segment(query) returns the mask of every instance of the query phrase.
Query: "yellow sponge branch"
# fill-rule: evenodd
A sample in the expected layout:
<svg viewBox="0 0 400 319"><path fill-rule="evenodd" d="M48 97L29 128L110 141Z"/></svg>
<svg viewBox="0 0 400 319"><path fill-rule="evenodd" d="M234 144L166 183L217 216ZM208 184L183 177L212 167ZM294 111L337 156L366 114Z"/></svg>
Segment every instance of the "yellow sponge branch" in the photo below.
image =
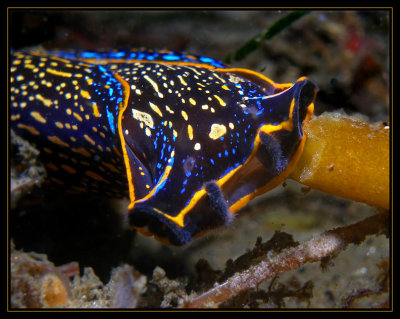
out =
<svg viewBox="0 0 400 319"><path fill-rule="evenodd" d="M346 116L340 113L325 113L320 116L316 117L309 121L304 130L307 137L303 153L290 178L315 189L352 200L387 209L389 208L390 171L389 165L389 127L381 123L368 123L362 120Z"/></svg>

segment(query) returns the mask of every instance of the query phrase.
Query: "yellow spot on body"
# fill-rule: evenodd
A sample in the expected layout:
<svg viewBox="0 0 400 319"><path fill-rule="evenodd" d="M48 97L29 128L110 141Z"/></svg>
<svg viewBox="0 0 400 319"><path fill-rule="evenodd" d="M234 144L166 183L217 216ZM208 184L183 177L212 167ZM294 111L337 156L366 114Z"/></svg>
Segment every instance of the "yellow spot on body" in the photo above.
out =
<svg viewBox="0 0 400 319"><path fill-rule="evenodd" d="M226 83L226 81L222 78L218 76L216 72L213 72L212 75L224 83Z"/></svg>
<svg viewBox="0 0 400 319"><path fill-rule="evenodd" d="M150 114L134 109L132 109L133 118L141 122L142 122L149 127L152 128L154 127L154 124L152 116Z"/></svg>
<svg viewBox="0 0 400 319"><path fill-rule="evenodd" d="M56 178L52 177L51 178L50 177L51 181L58 183L56 184L64 185L64 182Z"/></svg>
<svg viewBox="0 0 400 319"><path fill-rule="evenodd" d="M65 72L59 71L53 69L47 68L46 71L47 72L54 75L65 77L72 77L72 73Z"/></svg>
<svg viewBox="0 0 400 319"><path fill-rule="evenodd" d="M62 153L58 153L58 156L65 159L68 159L68 156Z"/></svg>
<svg viewBox="0 0 400 319"><path fill-rule="evenodd" d="M71 93L66 93L65 96L66 99L70 99L71 97Z"/></svg>
<svg viewBox="0 0 400 319"><path fill-rule="evenodd" d="M226 85L222 85L221 88L225 90L229 90L229 89Z"/></svg>
<svg viewBox="0 0 400 319"><path fill-rule="evenodd" d="M20 117L20 114L15 114L17 115L11 115L11 120L14 121L20 119L21 115Z"/></svg>
<svg viewBox="0 0 400 319"><path fill-rule="evenodd" d="M195 150L200 150L201 148L201 144L200 143L196 143L194 147Z"/></svg>
<svg viewBox="0 0 400 319"><path fill-rule="evenodd" d="M89 78L86 80L89 85L92 85L93 81L93 79Z"/></svg>
<svg viewBox="0 0 400 319"><path fill-rule="evenodd" d="M94 146L95 145L95 141L92 139L86 134L84 134L83 137L90 143Z"/></svg>
<svg viewBox="0 0 400 319"><path fill-rule="evenodd" d="M72 190L80 193L84 193L88 191L88 189L83 187L73 186L71 186L71 188Z"/></svg>
<svg viewBox="0 0 400 319"><path fill-rule="evenodd" d="M31 133L31 134L36 135L40 135L39 131L37 131L35 127L26 125L21 123L20 122L17 126L18 128L25 129Z"/></svg>
<svg viewBox="0 0 400 319"><path fill-rule="evenodd" d="M203 107L201 108L204 110L206 110L210 107L206 104L205 104L201 106Z"/></svg>
<svg viewBox="0 0 400 319"><path fill-rule="evenodd" d="M104 162L101 162L103 165L104 166L109 169L109 170L114 172L116 173L120 173L120 172L113 164Z"/></svg>
<svg viewBox="0 0 400 319"><path fill-rule="evenodd" d="M174 114L174 111L167 105L165 105L166 110L170 113L173 114Z"/></svg>
<svg viewBox="0 0 400 319"><path fill-rule="evenodd" d="M45 106L49 107L53 104L51 100L49 99L44 98L42 95L38 94L37 95L36 93L35 98L38 100L42 102Z"/></svg>
<svg viewBox="0 0 400 319"><path fill-rule="evenodd" d="M69 64L71 62L67 60L62 58L56 57L52 57L52 59L57 61L62 62L65 64Z"/></svg>
<svg viewBox="0 0 400 319"><path fill-rule="evenodd" d="M69 115L73 114L72 113L71 109L67 108L66 111L67 114Z"/></svg>
<svg viewBox="0 0 400 319"><path fill-rule="evenodd" d="M149 189L150 187L150 185L146 184L146 188Z"/></svg>
<svg viewBox="0 0 400 319"><path fill-rule="evenodd" d="M188 116L186 112L183 110L181 112L182 117L187 121L188 120Z"/></svg>
<svg viewBox="0 0 400 319"><path fill-rule="evenodd" d="M59 137L55 136L48 136L48 139L52 142L61 146L65 147L69 147L69 144L66 143L62 141Z"/></svg>
<svg viewBox="0 0 400 319"><path fill-rule="evenodd" d="M74 112L73 111L73 116L78 120L81 122L83 121L82 117L78 114Z"/></svg>
<svg viewBox="0 0 400 319"><path fill-rule="evenodd" d="M55 124L58 128L63 129L64 127L63 123L59 122L55 122Z"/></svg>
<svg viewBox="0 0 400 319"><path fill-rule="evenodd" d="M148 75L144 75L144 79L145 79L152 85L154 89L157 93L160 98L163 98L163 94L160 92L159 91L157 83L151 79Z"/></svg>
<svg viewBox="0 0 400 319"><path fill-rule="evenodd" d="M86 171L85 174L90 177L98 181L109 183L109 181L105 180L103 177L92 171Z"/></svg>
<svg viewBox="0 0 400 319"><path fill-rule="evenodd" d="M234 124L230 122L229 124L229 128L233 130L234 128Z"/></svg>
<svg viewBox="0 0 400 319"><path fill-rule="evenodd" d="M80 93L82 97L87 99L91 99L91 97L88 91L84 90L81 90Z"/></svg>
<svg viewBox="0 0 400 319"><path fill-rule="evenodd" d="M58 171L59 169L57 166L52 163L46 163L45 166L49 169L54 171Z"/></svg>
<svg viewBox="0 0 400 319"><path fill-rule="evenodd" d="M70 166L65 164L63 164L59 165L66 171L71 174L75 174L78 172L75 169Z"/></svg>
<svg viewBox="0 0 400 319"><path fill-rule="evenodd" d="M162 112L160 110L157 105L156 105L149 101L149 104L152 110L155 112L161 117L163 116Z"/></svg>
<svg viewBox="0 0 400 319"><path fill-rule="evenodd" d="M193 140L193 129L191 125L189 124L187 128L188 128L188 135L190 140Z"/></svg>
<svg viewBox="0 0 400 319"><path fill-rule="evenodd" d="M151 132L149 128L147 127L146 126L145 132L148 137L151 137Z"/></svg>
<svg viewBox="0 0 400 319"><path fill-rule="evenodd" d="M174 128L173 133L174 137L177 138L178 136L178 134L176 130Z"/></svg>
<svg viewBox="0 0 400 319"><path fill-rule="evenodd" d="M182 85L187 86L187 84L184 80L181 75L178 75L178 77Z"/></svg>
<svg viewBox="0 0 400 319"><path fill-rule="evenodd" d="M20 75L19 74L16 78L17 81L23 81L24 80L24 76Z"/></svg>
<svg viewBox="0 0 400 319"><path fill-rule="evenodd" d="M38 112L31 112L30 115L37 121L44 124L47 122L45 118Z"/></svg>
<svg viewBox="0 0 400 319"><path fill-rule="evenodd" d="M196 105L196 101L192 98L189 98L189 102L193 105Z"/></svg>
<svg viewBox="0 0 400 319"><path fill-rule="evenodd" d="M78 153L86 157L90 157L91 155L86 149L82 148L71 148L72 151L76 153Z"/></svg>
<svg viewBox="0 0 400 319"><path fill-rule="evenodd" d="M92 103L93 111L93 115L96 117L100 117L100 115L97 104L94 102Z"/></svg>
<svg viewBox="0 0 400 319"><path fill-rule="evenodd" d="M214 96L218 101L221 106L224 107L226 106L226 104L218 95L214 95Z"/></svg>
<svg viewBox="0 0 400 319"><path fill-rule="evenodd" d="M214 124L216 123L212 124L210 134L209 132L209 137L214 140L218 139L219 138L225 134L227 130L225 125L221 124Z"/></svg>

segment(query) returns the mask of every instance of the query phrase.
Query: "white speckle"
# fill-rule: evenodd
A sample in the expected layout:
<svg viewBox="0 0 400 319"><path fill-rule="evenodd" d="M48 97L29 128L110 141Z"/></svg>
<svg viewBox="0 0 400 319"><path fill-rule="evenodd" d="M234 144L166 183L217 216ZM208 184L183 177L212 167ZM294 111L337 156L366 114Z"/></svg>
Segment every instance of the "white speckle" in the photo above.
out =
<svg viewBox="0 0 400 319"><path fill-rule="evenodd" d="M372 246L372 248L371 246L366 254L368 256L373 255L371 254L375 254L376 250L376 247Z"/></svg>

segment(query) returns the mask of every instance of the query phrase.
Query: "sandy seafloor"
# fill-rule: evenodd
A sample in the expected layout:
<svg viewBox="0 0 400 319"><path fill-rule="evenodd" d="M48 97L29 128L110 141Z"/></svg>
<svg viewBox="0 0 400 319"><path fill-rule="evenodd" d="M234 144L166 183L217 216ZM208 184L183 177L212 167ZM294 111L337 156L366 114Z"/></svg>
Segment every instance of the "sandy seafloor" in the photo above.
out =
<svg viewBox="0 0 400 319"><path fill-rule="evenodd" d="M189 293L195 282L194 264L201 258L206 259L214 269L223 269L227 260L236 258L254 246L257 236L267 241L277 229L293 235L294 239L301 242L330 229L354 223L374 214L374 208L313 190L303 194L301 185L289 180L285 186L278 186L275 190L256 199L245 208L234 223L210 233L186 246L177 248L163 245L153 239L125 230L120 219L127 202L111 201L104 199L91 198L83 203L66 197L42 194L43 203L32 207L20 206L21 198L9 212L9 235L18 250L47 254L48 259L57 266L74 261L78 262L82 273L84 267L92 267L104 284L108 282L112 269L126 263L150 279L156 266L163 268L169 278L187 281ZM315 105L316 114L341 109L350 114L361 113L371 121L390 121L389 97L390 65L390 12L381 10L341 11L327 10L311 12L272 39L265 42L245 59L232 65L258 71L277 82L292 82L304 75L314 80L320 89ZM169 10L140 11L136 10L98 10L74 11L25 10L10 12L9 46L16 50L23 48L40 46L46 49L112 49L138 47L178 50L223 60L227 54L234 51L255 35L262 31L288 12L264 10ZM376 265L390 257L390 240L384 236L372 236L359 246L352 245L333 259L327 269L322 270L317 262L282 275L276 280L290 287L294 285L301 286L310 279L314 283L313 296L306 301L288 297L283 300L286 308L342 308L346 297L359 290L376 288L379 269ZM367 309L382 303L382 295L361 299L359 303ZM267 280L259 289L267 289L271 281ZM19 300L10 305L24 306ZM259 307L275 307L267 303ZM150 308L161 306L149 303ZM148 291L154 288L149 282Z"/></svg>

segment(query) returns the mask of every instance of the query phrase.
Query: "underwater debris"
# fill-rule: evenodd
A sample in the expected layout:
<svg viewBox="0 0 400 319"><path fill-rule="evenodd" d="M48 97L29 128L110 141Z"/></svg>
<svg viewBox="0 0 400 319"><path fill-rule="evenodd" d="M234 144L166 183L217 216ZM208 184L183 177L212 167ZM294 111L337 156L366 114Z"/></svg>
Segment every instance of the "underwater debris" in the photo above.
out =
<svg viewBox="0 0 400 319"><path fill-rule="evenodd" d="M174 280L168 279L164 270L160 267L156 267L153 272L153 277L151 282L159 287L159 288L163 293L163 298L160 307L163 308L173 308L182 306L185 302L189 299L185 289L186 283L185 281Z"/></svg>
<svg viewBox="0 0 400 319"><path fill-rule="evenodd" d="M11 290L10 309L35 308L136 308L142 293L146 291L147 279L131 266L125 265L115 268L112 272L110 280L105 286L90 267L84 268L83 274L80 278L78 263L74 262L57 267L47 259L47 255L16 250L12 243L11 248L11 270L10 274Z"/></svg>
<svg viewBox="0 0 400 319"><path fill-rule="evenodd" d="M112 276L109 282L106 287L109 291L109 294L112 295L110 308L136 308L140 299L141 294L142 294L146 291L147 279L146 277L142 275L131 266L128 265L124 265L113 270Z"/></svg>
<svg viewBox="0 0 400 319"><path fill-rule="evenodd" d="M377 213L377 214L362 221L345 227L338 228L328 231L297 246L287 249L280 253L270 256L269 254L256 265L237 273L222 283L217 285L200 295L184 304L182 308L217 308L222 302L226 301L240 293L256 286L267 279L272 278L284 272L297 268L306 263L317 262L323 259L336 254L347 247L350 243L359 244L364 241L367 235L375 235L387 232L388 219L389 217L387 213Z"/></svg>
<svg viewBox="0 0 400 319"><path fill-rule="evenodd" d="M57 267L47 259L47 255L34 253L28 253L16 250L13 243L11 243L10 283L11 291L11 299L10 297L11 308L53 308L66 307L70 302L70 286L68 277L72 275L79 274L79 269L76 263L71 263L67 266Z"/></svg>
<svg viewBox="0 0 400 319"><path fill-rule="evenodd" d="M206 260L202 259L199 260L195 267L197 272L199 286L211 288L216 283L221 283L225 281L236 273L243 271L257 264L264 259L267 254L271 252L278 253L284 249L298 245L298 243L293 240L292 236L284 232L276 231L272 238L266 242L262 243L262 238L258 237L253 249L240 256L235 260L230 259L226 262L226 266L224 271L213 270Z"/></svg>
<svg viewBox="0 0 400 319"><path fill-rule="evenodd" d="M40 186L44 181L46 177L46 171L43 165L38 159L39 151L27 141L15 134L12 129L10 132L10 146L11 144L10 153L15 155L11 156L11 158L16 160L11 160L10 175L10 187L11 199L10 203L12 208L15 207L20 198L29 192L35 185Z"/></svg>
<svg viewBox="0 0 400 319"><path fill-rule="evenodd" d="M367 288L359 289L354 291L348 296L344 298L344 308L365 308L365 304L372 305L372 308L377 308L377 309L389 307L389 300L388 296L390 280L389 271L390 264L388 258L384 258L380 263L376 265L380 272L376 280L377 288Z"/></svg>
<svg viewBox="0 0 400 319"><path fill-rule="evenodd" d="M75 276L71 289L72 301L69 308L122 308L127 309L136 308L140 299L141 294L145 292L147 283L147 278L139 273L132 267L128 265L124 265L114 269L111 274L111 278L105 286L94 272L94 270L90 267L85 268L82 277Z"/></svg>
<svg viewBox="0 0 400 319"><path fill-rule="evenodd" d="M293 287L293 283L285 284L278 282L277 277L275 277L272 281L267 291L261 289L253 288L247 291L240 292L238 295L220 304L220 308L285 308L286 305L284 299L287 298L296 298L309 304L313 294L313 288L314 286L312 281L308 281L299 287Z"/></svg>

